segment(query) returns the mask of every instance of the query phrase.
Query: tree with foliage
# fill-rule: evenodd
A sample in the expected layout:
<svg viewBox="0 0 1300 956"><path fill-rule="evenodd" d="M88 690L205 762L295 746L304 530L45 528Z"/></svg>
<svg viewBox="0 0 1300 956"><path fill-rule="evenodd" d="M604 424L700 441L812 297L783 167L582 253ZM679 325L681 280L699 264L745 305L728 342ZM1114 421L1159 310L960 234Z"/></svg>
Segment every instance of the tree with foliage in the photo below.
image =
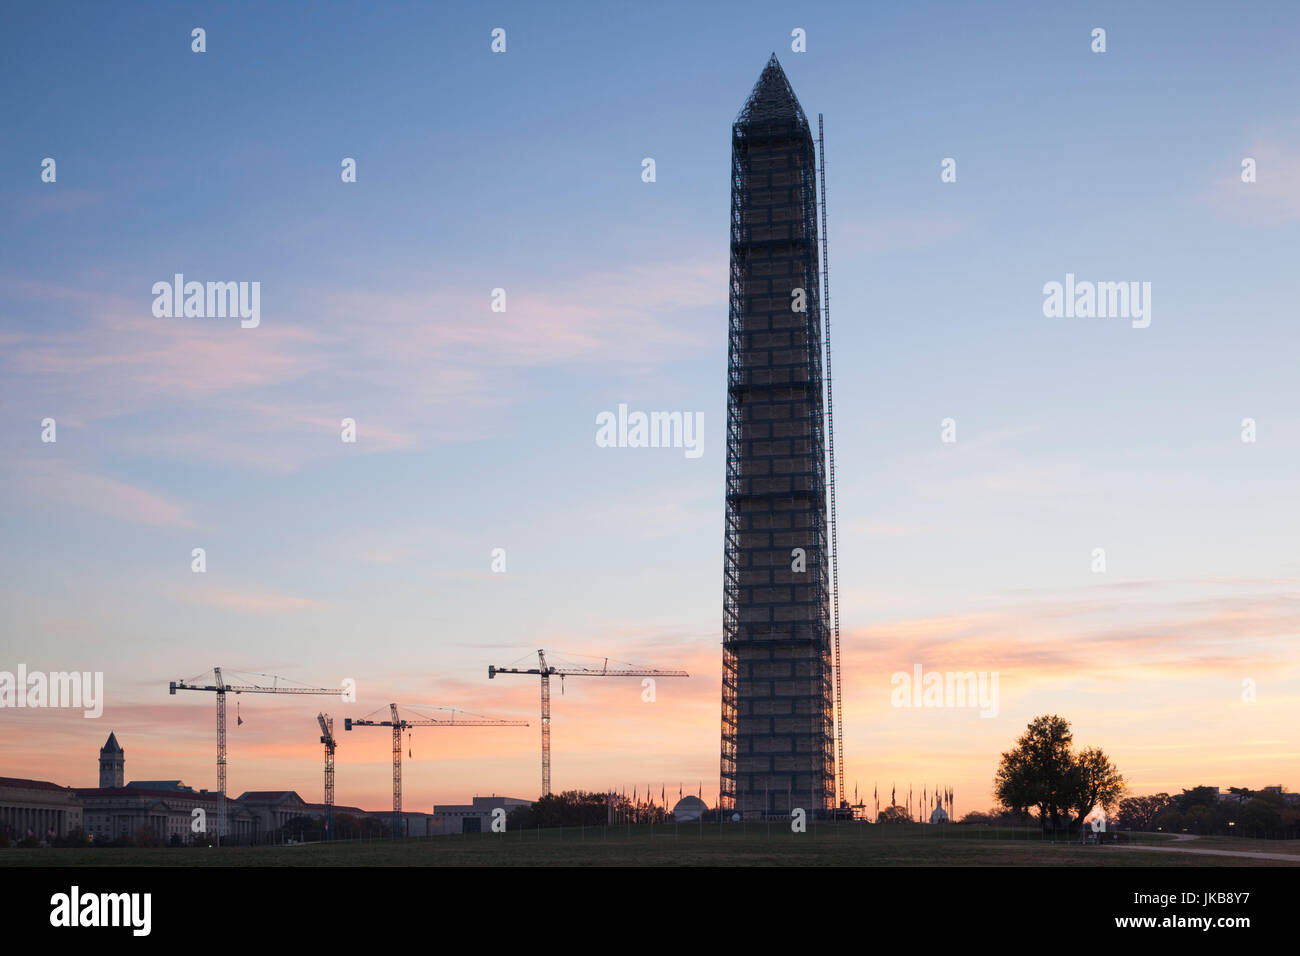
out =
<svg viewBox="0 0 1300 956"><path fill-rule="evenodd" d="M300 814L289 819L284 824L271 838L272 842L279 843L285 843L291 840L299 842L318 841L323 840L324 830L324 818Z"/></svg>
<svg viewBox="0 0 1300 956"><path fill-rule="evenodd" d="M1194 807L1213 808L1219 804L1219 796L1217 788L1209 786L1200 786L1189 789L1184 789L1174 800L1178 810L1185 813L1189 811Z"/></svg>
<svg viewBox="0 0 1300 956"><path fill-rule="evenodd" d="M958 822L962 824L1006 826L1013 826L1019 823L1023 823L1027 818L1027 814L1019 815L1005 808L993 808L986 811L971 811L964 815Z"/></svg>
<svg viewBox="0 0 1300 956"><path fill-rule="evenodd" d="M1022 816L1031 807L1036 808L1041 825L1045 828L1049 819L1054 827L1060 824L1062 813L1068 810L1073 762L1071 753L1072 735L1067 721L1055 714L1034 718L1011 751L1003 753L995 778L994 794L1003 806Z"/></svg>
<svg viewBox="0 0 1300 956"><path fill-rule="evenodd" d="M1236 826L1245 836L1255 832L1267 834L1274 834L1282 828L1282 815L1279 807L1257 797L1247 801L1241 806L1236 819Z"/></svg>
<svg viewBox="0 0 1300 956"><path fill-rule="evenodd" d="M1112 812L1127 787L1124 779L1115 766L1100 748L1089 747L1074 756L1068 778L1066 804L1076 815L1076 822L1082 827L1086 816L1095 808L1100 807L1108 814Z"/></svg>
<svg viewBox="0 0 1300 956"><path fill-rule="evenodd" d="M1080 824L1094 808L1100 806L1110 812L1126 789L1123 777L1102 750L1091 746L1075 754L1072 750L1073 737L1068 721L1056 715L1035 717L1012 750L1003 753L995 776L994 791L998 801L1014 815L1024 817L1034 807L1041 826L1055 828L1075 820Z"/></svg>
<svg viewBox="0 0 1300 956"><path fill-rule="evenodd" d="M535 829L539 827L592 826L604 825L607 821L607 794L573 790L557 794L547 794L528 806L517 807L510 811L507 817L508 830L523 829ZM637 819L643 822L652 822L645 807L635 808L629 805L626 810L632 812L641 811ZM662 808L658 808L661 817L653 822L662 822Z"/></svg>
<svg viewBox="0 0 1300 956"><path fill-rule="evenodd" d="M1126 798L1121 800L1118 805L1118 826L1124 829L1138 831L1150 831L1156 828L1158 818L1172 805L1172 799L1166 792L1152 795Z"/></svg>
<svg viewBox="0 0 1300 956"><path fill-rule="evenodd" d="M1033 777L1026 754L1016 749L1002 754L1001 761L995 777L995 795L1001 804L1011 815L1022 818L1028 816L1030 807L1034 804L1036 794Z"/></svg>
<svg viewBox="0 0 1300 956"><path fill-rule="evenodd" d="M898 805L893 805L879 812L876 823L908 823L913 822L908 808Z"/></svg>
<svg viewBox="0 0 1300 956"><path fill-rule="evenodd" d="M1300 806L1283 798L1279 797L1281 804L1279 808L1282 829L1281 838L1288 839L1295 839L1300 838Z"/></svg>
<svg viewBox="0 0 1300 956"><path fill-rule="evenodd" d="M59 847L84 847L90 845L85 832L79 827L71 829L67 834L55 837L50 841L52 846Z"/></svg>
<svg viewBox="0 0 1300 956"><path fill-rule="evenodd" d="M135 832L128 842L128 846L154 848L163 846L163 841L153 829L147 826L141 826Z"/></svg>
<svg viewBox="0 0 1300 956"><path fill-rule="evenodd" d="M363 838L373 839L392 836L392 826L388 816L359 816L344 812L336 812L334 838L343 840Z"/></svg>

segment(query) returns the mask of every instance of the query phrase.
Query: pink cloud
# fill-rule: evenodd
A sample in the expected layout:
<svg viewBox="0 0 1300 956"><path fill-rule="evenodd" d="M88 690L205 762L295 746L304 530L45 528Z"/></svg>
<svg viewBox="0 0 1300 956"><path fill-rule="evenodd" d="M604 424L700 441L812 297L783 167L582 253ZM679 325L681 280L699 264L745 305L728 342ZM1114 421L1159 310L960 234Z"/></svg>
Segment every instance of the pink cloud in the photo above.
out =
<svg viewBox="0 0 1300 956"><path fill-rule="evenodd" d="M1243 222L1264 225L1282 225L1300 220L1300 150L1294 146L1296 139L1294 134L1271 135L1260 138L1242 151L1242 155L1223 176L1218 178L1209 192L1209 200L1221 213ZM1256 164L1256 182L1243 183L1240 161L1248 158L1254 159Z"/></svg>
<svg viewBox="0 0 1300 956"><path fill-rule="evenodd" d="M105 199L105 194L89 190L73 188L55 183L45 185L37 191L15 198L13 204L14 213L20 218L26 220L34 219L54 213L77 211L99 205Z"/></svg>
<svg viewBox="0 0 1300 956"><path fill-rule="evenodd" d="M60 459L52 458L44 461L29 459L16 466L20 484L28 493L75 508L91 511L114 519L163 527L193 527L194 523L185 504L148 490L78 468Z"/></svg>
<svg viewBox="0 0 1300 956"><path fill-rule="evenodd" d="M319 609L326 605L317 600L263 590L206 588L192 593L189 598L198 604L253 614L284 613Z"/></svg>
<svg viewBox="0 0 1300 956"><path fill-rule="evenodd" d="M538 285L507 286L506 312L491 312L489 290L471 296L462 290L433 288L392 292L333 292L320 304L323 312L350 322L361 350L375 358L397 355L424 368L454 359L471 359L473 367L544 366L581 362L640 362L645 355L701 342L702 331L680 311L725 306L725 288L719 286L717 276L725 273L725 263L711 258L649 264L631 269L563 277ZM636 353L627 350L628 336L635 333Z"/></svg>
<svg viewBox="0 0 1300 956"><path fill-rule="evenodd" d="M614 272L551 278L541 283L508 288L506 313L491 313L489 295L435 287L394 291L328 291L276 315L264 309L260 327L243 330L236 321L152 317L148 289L135 296L104 293L89 276L81 286L0 277L0 290L80 319L79 324L53 323L15 334L1 358L8 393L24 414L93 421L168 409L166 419L123 433L128 448L151 455L165 453L284 473L338 453L340 419L356 418L359 436L349 455L402 451L432 442L478 439L507 424L504 411L527 400L528 379L501 370L595 363L633 370L702 341L703 331L689 310L725 306L725 290L716 283L722 262L695 258Z"/></svg>

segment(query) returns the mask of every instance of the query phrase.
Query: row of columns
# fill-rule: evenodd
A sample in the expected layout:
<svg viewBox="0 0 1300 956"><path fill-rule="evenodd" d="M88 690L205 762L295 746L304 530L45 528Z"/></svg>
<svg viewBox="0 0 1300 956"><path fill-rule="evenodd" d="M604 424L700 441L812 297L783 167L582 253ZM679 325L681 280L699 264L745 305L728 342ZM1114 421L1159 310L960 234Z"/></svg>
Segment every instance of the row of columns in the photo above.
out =
<svg viewBox="0 0 1300 956"><path fill-rule="evenodd" d="M9 830L20 838L25 836L28 830L41 839L46 838L48 830L53 829L56 835L63 836L68 832L68 810L55 808L34 806L0 806L0 826Z"/></svg>
<svg viewBox="0 0 1300 956"><path fill-rule="evenodd" d="M49 807L14 805L0 805L0 829L7 829L19 838L25 837L28 830L41 839L45 839L51 827L57 836L64 836L71 829L68 810ZM229 822L231 835L248 839L256 829L256 821L236 821L232 818ZM169 837L167 816L154 817L146 815L147 824L165 840ZM110 839L123 835L119 828L123 815L108 814L108 831L97 835ZM283 826L295 814L289 811L273 810L270 815L273 829ZM125 817L133 822L139 819L139 814L129 813ZM134 826L128 826L126 833L134 833Z"/></svg>

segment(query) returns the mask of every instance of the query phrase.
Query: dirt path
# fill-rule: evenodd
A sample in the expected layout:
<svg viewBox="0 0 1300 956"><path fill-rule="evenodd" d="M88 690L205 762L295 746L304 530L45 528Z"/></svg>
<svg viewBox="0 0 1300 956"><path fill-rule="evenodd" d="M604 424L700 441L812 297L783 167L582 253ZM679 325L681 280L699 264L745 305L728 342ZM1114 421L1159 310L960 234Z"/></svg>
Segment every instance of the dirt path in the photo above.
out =
<svg viewBox="0 0 1300 956"><path fill-rule="evenodd" d="M1283 861L1294 864L1300 865L1300 855L1249 851L1224 850L1204 848L1197 848L1193 846L1167 847L1160 847L1148 845L1113 845L1109 848L1119 850L1128 849L1155 852L1184 853L1231 857L1241 857L1257 859ZM1185 840L1195 840L1194 836L1177 838L1181 843Z"/></svg>

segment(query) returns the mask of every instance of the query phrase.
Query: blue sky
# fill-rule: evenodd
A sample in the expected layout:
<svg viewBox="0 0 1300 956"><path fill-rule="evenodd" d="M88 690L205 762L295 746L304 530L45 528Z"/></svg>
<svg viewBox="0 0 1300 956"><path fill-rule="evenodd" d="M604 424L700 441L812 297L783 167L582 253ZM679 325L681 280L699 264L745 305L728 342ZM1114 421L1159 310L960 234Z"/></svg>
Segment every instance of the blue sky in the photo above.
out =
<svg viewBox="0 0 1300 956"><path fill-rule="evenodd" d="M101 721L13 711L0 724L8 772L84 784L111 724L139 777L211 778L210 702L161 698L166 682L218 664L313 682L360 681L358 715L395 699L530 716L534 685L487 683L483 672L541 647L692 670L647 710L635 685L569 688L556 721L558 787L696 778L715 790L724 456L729 125L773 50L809 115L826 114L849 777L951 782L982 807L997 754L1037 712L1060 709L1083 737L1114 752L1140 791L1203 784L1295 785L1297 531L1294 259L1300 223L1300 145L1293 5L1101 4L1078 8L824 5L498 5L310 4L10 6L0 36L0 326L4 659L48 669L105 670L110 699ZM314 710L268 698L232 757L232 790L287 785L316 793ZM410 777L421 801L463 799L467 790L532 793L537 727L455 745L455 768L427 765ZM1003 671L1000 719L890 711L888 674L913 665ZM152 317L150 286L178 272L192 279L261 281L262 323ZM595 415L618 407L703 412L706 453L595 447ZM1152 282L1152 321L1043 318L1042 286L1070 272L1085 280ZM383 804L385 745L378 735L341 756L340 801ZM358 420L358 443L339 442L340 418ZM191 548L207 548L208 573L190 573ZM1243 707L1242 678L1260 681L1260 700ZM44 417L59 421L56 445L38 441ZM1240 182L1242 157L1257 158L1258 182ZM341 158L357 159L358 182L340 182ZM207 29L207 53L190 52L192 27ZM494 547L507 549L507 574L488 570ZM489 51L492 28L507 29L507 53ZM1092 28L1107 29L1107 53L1090 52ZM939 182L944 157L957 159L957 183ZM957 419L958 442L938 441L945 417ZM507 313L489 310L492 289L507 289ZM57 159L57 183L39 180L45 156ZM1089 570L1094 547L1107 549L1106 574ZM790 52L793 28L807 30L807 53ZM1257 420L1258 442L1239 440L1244 417ZM655 158L657 182L641 182L642 158Z"/></svg>

